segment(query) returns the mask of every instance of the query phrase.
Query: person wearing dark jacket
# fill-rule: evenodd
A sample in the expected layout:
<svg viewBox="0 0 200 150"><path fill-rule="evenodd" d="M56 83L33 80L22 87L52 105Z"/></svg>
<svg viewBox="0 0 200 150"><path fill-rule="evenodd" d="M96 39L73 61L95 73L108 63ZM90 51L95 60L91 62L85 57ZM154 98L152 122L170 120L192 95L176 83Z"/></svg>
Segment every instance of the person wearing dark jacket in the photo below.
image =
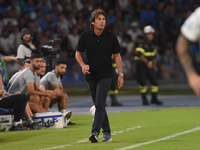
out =
<svg viewBox="0 0 200 150"><path fill-rule="evenodd" d="M144 31L145 37L144 41L140 43L138 47L135 49L136 55L135 54L136 66L136 74L137 81L139 84L140 93L142 98L142 104L145 105L149 105L149 103L146 96L147 92L146 82L147 80L148 79L151 84L151 93L152 97L151 102L153 104L161 105L163 103L157 99L157 97L158 89L159 89L156 75L155 71L157 71L156 62L155 56L157 51L152 41L153 41L154 35L152 34L156 31L149 25L144 27Z"/></svg>

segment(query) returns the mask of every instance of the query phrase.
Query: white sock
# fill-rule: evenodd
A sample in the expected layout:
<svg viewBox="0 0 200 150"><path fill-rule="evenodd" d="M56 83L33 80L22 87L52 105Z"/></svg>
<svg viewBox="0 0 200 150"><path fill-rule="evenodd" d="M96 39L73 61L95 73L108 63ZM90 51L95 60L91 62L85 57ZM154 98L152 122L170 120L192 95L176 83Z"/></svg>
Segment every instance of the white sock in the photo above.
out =
<svg viewBox="0 0 200 150"><path fill-rule="evenodd" d="M17 124L22 124L22 119L19 120L21 121L14 121L13 124L15 126L19 125Z"/></svg>
<svg viewBox="0 0 200 150"><path fill-rule="evenodd" d="M62 113L63 113L67 112L67 109L64 109L59 111Z"/></svg>
<svg viewBox="0 0 200 150"><path fill-rule="evenodd" d="M33 120L31 117L30 117L31 118L27 119L28 124L30 125L35 122Z"/></svg>

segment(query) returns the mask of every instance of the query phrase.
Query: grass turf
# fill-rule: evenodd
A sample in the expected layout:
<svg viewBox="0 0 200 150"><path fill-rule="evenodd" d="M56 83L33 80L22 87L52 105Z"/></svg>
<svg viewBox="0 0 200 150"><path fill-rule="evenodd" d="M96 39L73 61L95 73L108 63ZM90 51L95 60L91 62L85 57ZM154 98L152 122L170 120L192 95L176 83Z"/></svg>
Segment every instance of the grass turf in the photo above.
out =
<svg viewBox="0 0 200 150"><path fill-rule="evenodd" d="M113 141L108 143L90 143L88 140L90 134L92 123L92 119L91 115L73 115L72 118L73 122L76 122L76 125L72 126L62 129L51 129L26 131L4 132L0 132L0 150L16 150L20 149L20 150L53 148L57 149L80 150L94 150L92 149L105 150L116 149L125 147L158 139L181 132L195 128L200 126L200 119L199 115L200 109L197 107L188 107L186 108L173 108L154 110L138 111L128 112L110 113L108 114L112 131L116 135L112 135ZM140 150L185 150L195 150L200 149L199 136L200 130L196 131L158 142L153 143L146 145L142 145L133 149ZM99 136L99 142L102 138L102 132ZM133 127L137 127L141 125L141 128L131 129Z"/></svg>

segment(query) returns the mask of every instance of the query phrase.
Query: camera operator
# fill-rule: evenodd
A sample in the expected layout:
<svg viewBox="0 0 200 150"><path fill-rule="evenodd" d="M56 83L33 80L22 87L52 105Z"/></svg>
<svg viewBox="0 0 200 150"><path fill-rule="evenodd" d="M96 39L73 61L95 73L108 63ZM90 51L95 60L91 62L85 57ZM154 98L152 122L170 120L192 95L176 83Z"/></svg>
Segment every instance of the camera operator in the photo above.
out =
<svg viewBox="0 0 200 150"><path fill-rule="evenodd" d="M42 56L44 56L44 57L47 61L47 71L49 71L53 70L52 61L55 60L57 54L61 52L60 45L62 40L59 38L55 38L51 40L50 40L47 45L43 45L40 49L39 51L40 51Z"/></svg>
<svg viewBox="0 0 200 150"><path fill-rule="evenodd" d="M17 57L19 61L20 64L22 64L22 62L26 59L30 59L31 55L31 54L36 52L36 49L32 42L32 35L29 29L25 28L24 27L21 31L21 38L23 43L19 45L18 49L17 50Z"/></svg>

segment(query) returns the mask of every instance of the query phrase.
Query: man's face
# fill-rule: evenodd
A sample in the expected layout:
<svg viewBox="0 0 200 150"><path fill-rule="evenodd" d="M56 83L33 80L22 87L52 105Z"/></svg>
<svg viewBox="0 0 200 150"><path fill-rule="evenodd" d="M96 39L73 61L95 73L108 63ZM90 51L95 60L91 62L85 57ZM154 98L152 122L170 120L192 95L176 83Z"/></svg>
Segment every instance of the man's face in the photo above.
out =
<svg viewBox="0 0 200 150"><path fill-rule="evenodd" d="M32 60L31 63L31 64L35 70L39 70L40 68L41 62L41 58L36 58Z"/></svg>
<svg viewBox="0 0 200 150"><path fill-rule="evenodd" d="M153 33L148 33L147 35L146 33L147 40L152 41L154 37Z"/></svg>
<svg viewBox="0 0 200 150"><path fill-rule="evenodd" d="M92 22L92 24L94 28L94 29L103 30L105 27L106 23L106 19L104 15L100 14L97 18L96 17L94 22Z"/></svg>
<svg viewBox="0 0 200 150"><path fill-rule="evenodd" d="M23 36L23 40L27 42L30 42L31 40L31 34L26 34Z"/></svg>
<svg viewBox="0 0 200 150"><path fill-rule="evenodd" d="M41 62L39 72L40 70L40 75L44 75L46 71L46 63L45 62Z"/></svg>
<svg viewBox="0 0 200 150"><path fill-rule="evenodd" d="M25 63L24 66L21 67L21 70L23 70L29 66L30 66L30 63Z"/></svg>
<svg viewBox="0 0 200 150"><path fill-rule="evenodd" d="M65 64L59 64L61 65L57 65L56 68L57 73L62 77L62 75L63 77L66 71L67 67L67 65Z"/></svg>

